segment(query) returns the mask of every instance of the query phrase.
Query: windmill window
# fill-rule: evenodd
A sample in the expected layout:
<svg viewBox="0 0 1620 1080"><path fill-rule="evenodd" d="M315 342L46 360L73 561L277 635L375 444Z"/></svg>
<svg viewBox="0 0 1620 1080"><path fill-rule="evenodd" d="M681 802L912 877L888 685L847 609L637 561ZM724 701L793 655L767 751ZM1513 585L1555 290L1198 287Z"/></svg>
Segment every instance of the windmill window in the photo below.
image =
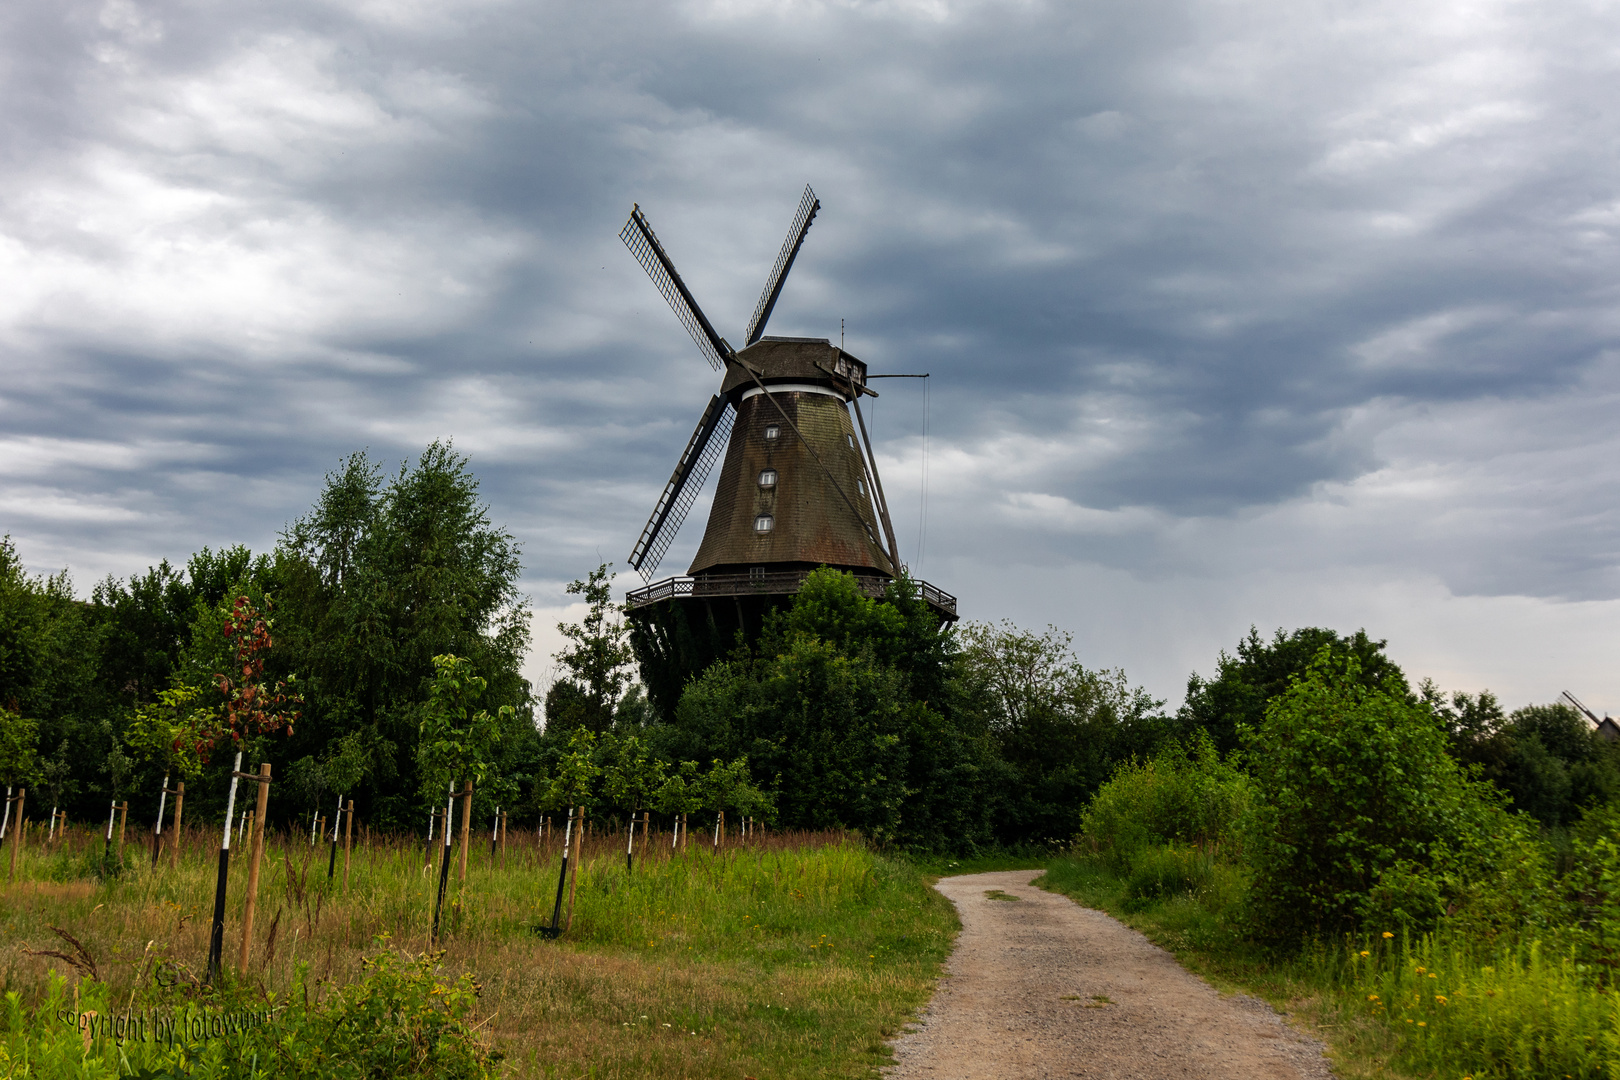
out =
<svg viewBox="0 0 1620 1080"><path fill-rule="evenodd" d="M775 469L764 469L759 473L758 483L761 488L774 488L778 480L778 475Z"/></svg>
<svg viewBox="0 0 1620 1080"><path fill-rule="evenodd" d="M855 448L855 442L852 434L846 433L846 438L849 448Z"/></svg>
<svg viewBox="0 0 1620 1080"><path fill-rule="evenodd" d="M771 532L774 527L774 519L772 515L766 514L760 514L754 520L754 528L757 534L763 534Z"/></svg>
<svg viewBox="0 0 1620 1080"><path fill-rule="evenodd" d="M759 582L763 581L766 575L766 568L762 566L750 567L749 575L751 582Z"/></svg>
<svg viewBox="0 0 1620 1080"><path fill-rule="evenodd" d="M763 436L766 441L774 441L780 437L780 429L779 425L773 424L765 426Z"/></svg>
<svg viewBox="0 0 1620 1080"><path fill-rule="evenodd" d="M866 495L866 489L863 480L857 477L857 488L860 495Z"/></svg>

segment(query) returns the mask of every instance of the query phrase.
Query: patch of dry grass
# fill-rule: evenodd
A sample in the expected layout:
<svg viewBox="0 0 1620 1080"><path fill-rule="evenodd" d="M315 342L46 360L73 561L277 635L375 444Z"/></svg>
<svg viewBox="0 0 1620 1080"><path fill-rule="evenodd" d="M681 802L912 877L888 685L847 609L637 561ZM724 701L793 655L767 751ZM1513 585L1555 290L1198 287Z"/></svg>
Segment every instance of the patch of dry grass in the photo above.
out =
<svg viewBox="0 0 1620 1080"><path fill-rule="evenodd" d="M634 873L625 871L622 836L595 836L584 845L571 931L554 943L535 932L550 919L559 870L556 841L515 836L502 859L491 860L487 841L473 841L467 881L452 880L441 945L448 972L471 971L481 984L485 1029L508 1058L509 1074L540 1077L869 1077L889 1057L885 1042L925 1001L956 928L954 912L916 870L833 834L774 834L714 851L700 843L672 852L667 833L641 845ZM42 993L48 968L65 969L64 961L29 954L61 945L50 926L68 929L97 961L101 975L118 994L151 980L196 978L205 966L217 855L218 832L189 831L178 871L129 845L132 867L114 881L79 879L101 847L100 836L76 832L49 854L35 846L22 860L20 881L0 891L0 982L32 999ZM348 892L343 892L341 853L335 883L327 883L328 851L297 836L276 835L265 852L248 978L274 991L289 987L300 964L315 978L352 982L381 934L408 951L428 949L436 871L420 838L376 838L354 851ZM239 946L246 859L233 852L224 961L234 970Z"/></svg>

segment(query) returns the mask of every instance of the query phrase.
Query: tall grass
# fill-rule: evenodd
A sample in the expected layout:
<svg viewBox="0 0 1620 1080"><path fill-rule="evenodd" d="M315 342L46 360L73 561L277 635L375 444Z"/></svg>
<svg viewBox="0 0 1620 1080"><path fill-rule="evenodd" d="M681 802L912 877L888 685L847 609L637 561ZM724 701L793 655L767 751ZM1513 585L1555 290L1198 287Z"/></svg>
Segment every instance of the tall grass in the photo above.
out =
<svg viewBox="0 0 1620 1080"><path fill-rule="evenodd" d="M1353 1007L1394 1031L1396 1062L1416 1075L1469 1075L1475 1078L1600 1078L1620 1074L1620 999L1596 986L1594 972L1577 963L1573 954L1547 949L1538 941L1486 946L1443 933L1409 941L1375 939L1347 952L1338 963L1321 956L1315 962L1325 968L1337 968L1337 980L1349 993Z"/></svg>
<svg viewBox="0 0 1620 1080"><path fill-rule="evenodd" d="M518 1074L542 1076L864 1076L887 1058L884 1040L923 1002L954 931L954 914L914 867L878 856L853 839L834 834L730 835L717 853L695 829L689 845L672 850L667 832L638 842L634 871L625 868L623 835L592 834L580 854L571 930L558 943L536 932L550 921L558 881L559 843L513 832L503 859L474 834L465 884L453 872L441 939L444 969L475 974L485 1026ZM0 987L37 1002L47 990L46 971L67 965L26 951L62 948L50 926L64 927L83 943L111 992L122 995L167 980L194 981L205 967L219 840L215 829L187 829L178 870L130 842L122 872L97 877L103 838L96 830L75 830L49 852L31 839L16 882L0 891ZM413 836L374 836L353 851L349 890L342 889L342 854L334 882L327 882L328 849L297 832L270 835L263 864L251 960L241 977L268 990L286 991L304 964L311 980L355 981L380 938L409 953L428 950L441 849ZM235 968L247 871L245 851L233 853L224 954L227 968Z"/></svg>

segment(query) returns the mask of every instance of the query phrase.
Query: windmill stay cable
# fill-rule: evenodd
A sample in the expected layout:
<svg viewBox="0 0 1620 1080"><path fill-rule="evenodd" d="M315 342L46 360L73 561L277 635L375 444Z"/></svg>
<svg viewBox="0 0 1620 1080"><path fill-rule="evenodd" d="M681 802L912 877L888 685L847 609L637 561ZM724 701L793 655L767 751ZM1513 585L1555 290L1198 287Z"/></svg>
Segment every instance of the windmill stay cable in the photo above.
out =
<svg viewBox="0 0 1620 1080"><path fill-rule="evenodd" d="M926 533L929 433L929 383L925 380L923 384L924 394L923 445L920 493L920 513L917 552L917 565L920 573L923 563L923 556Z"/></svg>

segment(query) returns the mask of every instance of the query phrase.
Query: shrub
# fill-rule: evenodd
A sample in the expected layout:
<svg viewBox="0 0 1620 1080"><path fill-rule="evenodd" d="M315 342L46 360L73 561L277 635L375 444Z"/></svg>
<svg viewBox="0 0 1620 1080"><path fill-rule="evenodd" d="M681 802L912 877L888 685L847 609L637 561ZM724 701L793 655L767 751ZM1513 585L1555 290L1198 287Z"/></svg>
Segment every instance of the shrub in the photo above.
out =
<svg viewBox="0 0 1620 1080"><path fill-rule="evenodd" d="M25 1011L16 992L6 994L4 1010L5 1035L0 1044L0 1076L101 1079L119 1076L217 1078L221 1080L320 1077L324 1080L365 1080L373 1077L478 1080L490 1076L499 1059L474 1036L471 1023L478 991L469 974L447 981L437 973L438 954L410 957L389 949L368 960L366 978L322 997L302 976L288 996L262 998L239 987L153 1011L110 1003L105 983L82 981L73 1002L65 992L65 980L53 973L47 996L35 1010ZM164 1038L160 1024L128 1023L128 1019L172 1015L177 1038ZM224 1033L218 1037L187 1038L185 1032L212 1028ZM94 1012L100 1022L81 1029L77 1017Z"/></svg>
<svg viewBox="0 0 1620 1080"><path fill-rule="evenodd" d="M1181 844L1238 855L1234 824L1246 814L1251 798L1251 784L1232 757L1222 759L1209 736L1200 731L1187 745L1169 744L1150 760L1129 762L1119 767L1097 793L1082 815L1082 838L1118 873L1130 875L1139 853L1167 844Z"/></svg>
<svg viewBox="0 0 1620 1080"><path fill-rule="evenodd" d="M1267 706L1264 723L1242 733L1255 781L1255 803L1245 828L1247 855L1255 874L1251 902L1256 929L1263 936L1289 940L1348 931L1364 918L1370 897L1385 872L1400 867L1414 886L1418 872L1432 868L1438 842L1460 851L1478 831L1480 796L1447 752L1446 734L1428 706L1410 697L1393 677L1377 688L1366 686L1354 655L1337 658L1324 647L1306 673ZM1412 916L1432 919L1437 913L1432 904Z"/></svg>

